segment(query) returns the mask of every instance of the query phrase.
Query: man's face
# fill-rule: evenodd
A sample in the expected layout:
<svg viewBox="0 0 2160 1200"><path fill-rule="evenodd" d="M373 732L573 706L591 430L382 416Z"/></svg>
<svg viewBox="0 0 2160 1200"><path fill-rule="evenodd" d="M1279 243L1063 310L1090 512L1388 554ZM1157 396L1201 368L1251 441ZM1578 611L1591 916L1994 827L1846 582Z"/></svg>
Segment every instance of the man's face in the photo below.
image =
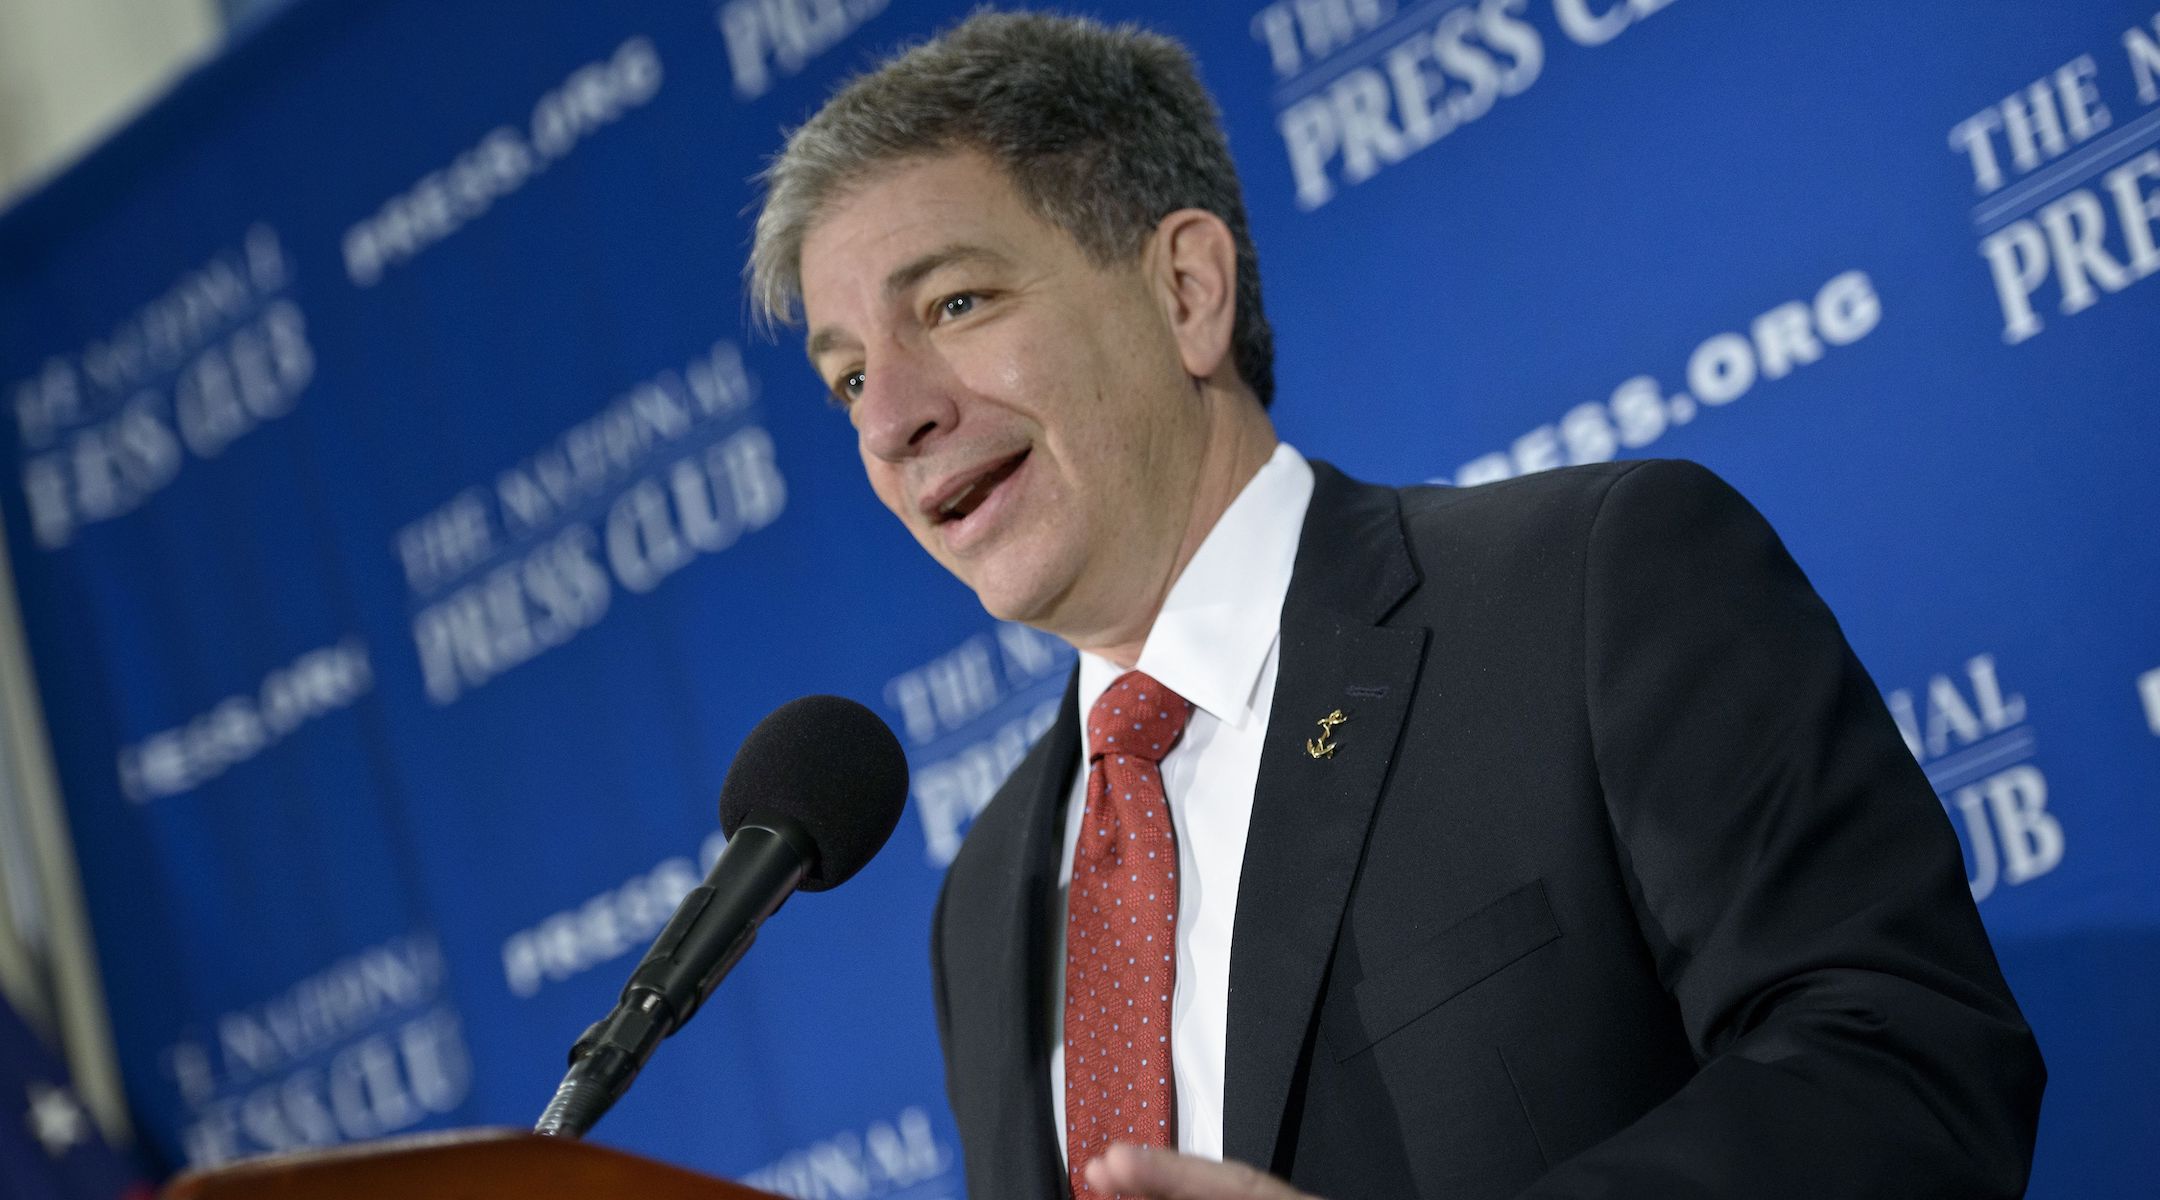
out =
<svg viewBox="0 0 2160 1200"><path fill-rule="evenodd" d="M1068 235L1033 215L999 169L984 157L963 152L889 165L829 207L811 226L800 256L812 362L849 414L872 488L935 558L975 591L988 611L1078 640L1127 620L1130 607L1157 603L1167 588L1193 507L1196 467L1205 445L1206 413L1178 354L1160 289L1150 286L1151 248L1134 263L1097 267Z"/></svg>

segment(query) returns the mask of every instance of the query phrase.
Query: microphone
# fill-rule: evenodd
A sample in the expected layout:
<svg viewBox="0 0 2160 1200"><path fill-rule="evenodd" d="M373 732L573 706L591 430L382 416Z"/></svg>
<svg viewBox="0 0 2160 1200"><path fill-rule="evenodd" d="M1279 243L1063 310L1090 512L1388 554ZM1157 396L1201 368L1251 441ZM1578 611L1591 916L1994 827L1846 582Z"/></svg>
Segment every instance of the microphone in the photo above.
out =
<svg viewBox="0 0 2160 1200"><path fill-rule="evenodd" d="M622 1096L659 1042L686 1023L753 942L758 926L796 890L821 891L845 882L872 859L898 824L908 791L908 767L899 743L884 721L860 703L820 694L791 701L772 712L746 737L722 785L720 823L729 840L702 885L691 890L633 973L612 1013L584 1032L570 1051L570 1068L534 1129L540 1134L579 1138Z"/></svg>

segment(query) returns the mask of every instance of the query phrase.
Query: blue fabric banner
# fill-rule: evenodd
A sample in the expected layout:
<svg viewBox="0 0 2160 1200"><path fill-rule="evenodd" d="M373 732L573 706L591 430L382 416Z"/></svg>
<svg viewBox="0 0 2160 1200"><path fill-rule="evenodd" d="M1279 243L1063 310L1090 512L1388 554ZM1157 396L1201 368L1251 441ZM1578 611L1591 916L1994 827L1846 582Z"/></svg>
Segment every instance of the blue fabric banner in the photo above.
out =
<svg viewBox="0 0 2160 1200"><path fill-rule="evenodd" d="M149 1200L151 1192L140 1171L109 1146L74 1089L66 1069L49 1047L41 1042L8 1001L0 997L0 1179L10 1200Z"/></svg>
<svg viewBox="0 0 2160 1200"><path fill-rule="evenodd" d="M909 813L886 854L843 890L791 900L695 1024L666 1045L597 1138L799 1196L925 1200L962 1191L931 1018L925 931L940 876L976 810L1049 719L1073 658L1045 636L991 621L880 509L796 345L753 337L738 286L756 170L840 77L964 14L960 0L747 0L542 7L406 0L308 0L255 29L87 160L0 219L0 505L88 894L129 1095L152 1147L171 1166L444 1126L532 1121L582 1031L719 848L712 800L738 741L766 710L807 691L861 698L899 730L915 773ZM2160 492L2153 484L2160 247L2160 14L2150 1L1771 6L1688 0L1297 0L1175 7L1095 3L1186 40L1220 102L1242 172L1279 345L1277 422L1289 442L1370 479L1471 484L1565 464L1653 454L1705 461L1761 506L1843 620L1966 846L1971 887L2052 1070L2033 1196L2075 1198L2160 1192L2160 1029L2148 1010L2160 983Z"/></svg>

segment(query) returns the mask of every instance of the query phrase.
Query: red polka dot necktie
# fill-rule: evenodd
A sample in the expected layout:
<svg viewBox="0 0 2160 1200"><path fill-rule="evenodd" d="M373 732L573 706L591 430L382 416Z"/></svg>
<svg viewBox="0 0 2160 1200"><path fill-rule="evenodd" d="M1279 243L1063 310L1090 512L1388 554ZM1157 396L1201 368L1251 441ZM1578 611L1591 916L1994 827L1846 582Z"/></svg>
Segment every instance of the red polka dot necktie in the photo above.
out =
<svg viewBox="0 0 2160 1200"><path fill-rule="evenodd" d="M1133 671L1118 678L1090 710L1087 800L1069 894L1064 1022L1066 1120L1070 1179L1075 1200L1099 1200L1083 1181L1083 1167L1115 1141L1174 1148L1177 1132L1170 1035L1177 912L1177 851L1159 765L1182 734L1193 706L1145 674Z"/></svg>

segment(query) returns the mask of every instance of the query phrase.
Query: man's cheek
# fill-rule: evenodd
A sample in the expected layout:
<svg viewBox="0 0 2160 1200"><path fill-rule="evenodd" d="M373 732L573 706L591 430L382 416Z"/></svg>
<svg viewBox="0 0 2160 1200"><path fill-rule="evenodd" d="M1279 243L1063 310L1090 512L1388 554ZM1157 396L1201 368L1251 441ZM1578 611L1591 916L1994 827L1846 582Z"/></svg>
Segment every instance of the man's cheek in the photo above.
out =
<svg viewBox="0 0 2160 1200"><path fill-rule="evenodd" d="M909 520L905 489L894 476L866 452L865 456L865 470L868 481L881 503L896 517L913 530L915 523ZM922 536L918 530L917 537Z"/></svg>

